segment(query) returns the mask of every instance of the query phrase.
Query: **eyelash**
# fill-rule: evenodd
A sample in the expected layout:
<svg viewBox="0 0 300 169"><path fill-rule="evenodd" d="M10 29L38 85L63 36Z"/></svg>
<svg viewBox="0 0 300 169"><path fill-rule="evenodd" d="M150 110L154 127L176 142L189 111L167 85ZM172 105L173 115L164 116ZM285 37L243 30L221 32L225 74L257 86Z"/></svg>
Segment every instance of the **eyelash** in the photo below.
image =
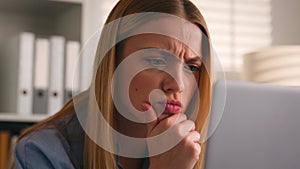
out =
<svg viewBox="0 0 300 169"><path fill-rule="evenodd" d="M199 72L201 68L200 66L192 65L185 65L185 68L193 72Z"/></svg>

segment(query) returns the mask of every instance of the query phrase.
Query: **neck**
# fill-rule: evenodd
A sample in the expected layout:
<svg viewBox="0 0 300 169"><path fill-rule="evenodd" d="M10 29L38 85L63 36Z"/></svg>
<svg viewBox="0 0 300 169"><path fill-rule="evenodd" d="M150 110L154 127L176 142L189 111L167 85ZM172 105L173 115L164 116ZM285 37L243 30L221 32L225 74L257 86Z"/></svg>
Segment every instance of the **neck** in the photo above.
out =
<svg viewBox="0 0 300 169"><path fill-rule="evenodd" d="M130 137L141 138L146 138L147 128L146 124L140 123L136 123L125 118L119 113L117 113L117 128L118 132L119 132L125 135Z"/></svg>

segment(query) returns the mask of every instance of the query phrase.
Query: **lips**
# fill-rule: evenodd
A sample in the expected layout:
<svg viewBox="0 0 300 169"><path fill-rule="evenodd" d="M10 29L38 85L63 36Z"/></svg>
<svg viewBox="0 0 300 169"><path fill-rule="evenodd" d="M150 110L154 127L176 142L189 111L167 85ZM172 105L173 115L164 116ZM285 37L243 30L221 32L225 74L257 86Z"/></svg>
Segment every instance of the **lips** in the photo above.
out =
<svg viewBox="0 0 300 169"><path fill-rule="evenodd" d="M171 99L168 99L166 103L160 103L165 106L165 111L166 113L170 113L175 114L180 112L182 108L182 105L180 101Z"/></svg>
<svg viewBox="0 0 300 169"><path fill-rule="evenodd" d="M168 114L175 114L181 112L182 108L182 105L180 101L171 99L167 99L165 103L165 101L161 102L156 102L156 104L152 105L148 102L145 102L142 104L141 105L143 111L147 111L148 110L152 107L153 107L155 111ZM164 111L159 111L162 110Z"/></svg>

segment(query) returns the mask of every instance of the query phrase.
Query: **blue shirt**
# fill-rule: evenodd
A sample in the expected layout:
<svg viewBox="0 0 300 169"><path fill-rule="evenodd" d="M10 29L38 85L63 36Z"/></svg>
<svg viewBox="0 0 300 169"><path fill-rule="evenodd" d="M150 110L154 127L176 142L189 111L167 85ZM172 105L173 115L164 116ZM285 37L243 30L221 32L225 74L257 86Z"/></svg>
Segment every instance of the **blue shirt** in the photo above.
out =
<svg viewBox="0 0 300 169"><path fill-rule="evenodd" d="M83 154L84 132L79 123L77 118L75 114L69 114L62 118L57 120L50 124L29 134L24 137L17 143L14 154L14 168L17 169L83 169ZM149 164L148 158L144 163L142 169L148 168ZM118 168L122 169L121 165L118 164Z"/></svg>
<svg viewBox="0 0 300 169"><path fill-rule="evenodd" d="M67 169L78 169L83 168L83 153L84 133L75 115L68 115L63 118L57 120L50 124L27 135L20 140L17 144L15 149L14 158L14 168L17 169L41 169L39 168L48 169L52 168L58 169L62 168Z"/></svg>

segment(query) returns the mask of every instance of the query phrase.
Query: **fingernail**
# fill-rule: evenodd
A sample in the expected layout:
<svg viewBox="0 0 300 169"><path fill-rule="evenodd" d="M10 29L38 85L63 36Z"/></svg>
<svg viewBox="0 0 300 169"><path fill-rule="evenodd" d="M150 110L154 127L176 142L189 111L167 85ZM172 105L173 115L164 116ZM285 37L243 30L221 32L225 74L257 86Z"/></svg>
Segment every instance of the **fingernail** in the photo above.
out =
<svg viewBox="0 0 300 169"><path fill-rule="evenodd" d="M142 110L145 111L150 110L151 106L149 104L145 103L143 103L142 105L141 103Z"/></svg>

